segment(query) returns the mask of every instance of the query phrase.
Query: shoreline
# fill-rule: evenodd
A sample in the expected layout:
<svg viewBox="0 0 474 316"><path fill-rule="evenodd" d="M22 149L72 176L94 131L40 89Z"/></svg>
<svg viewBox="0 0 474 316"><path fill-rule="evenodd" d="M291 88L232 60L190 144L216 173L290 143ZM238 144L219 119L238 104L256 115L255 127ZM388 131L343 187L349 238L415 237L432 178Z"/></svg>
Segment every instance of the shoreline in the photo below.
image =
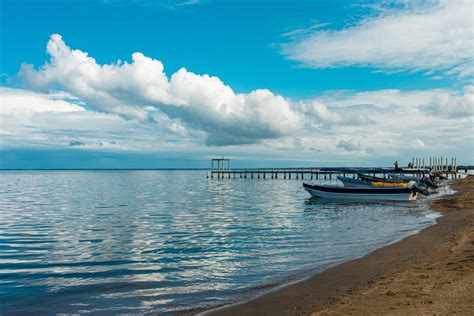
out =
<svg viewBox="0 0 474 316"><path fill-rule="evenodd" d="M372 314L433 313L438 310L442 312L449 308L455 312L474 312L474 299L465 298L462 302L449 304L436 298L439 291L456 292L456 289L446 289L454 286L452 280L455 276L447 277L448 271L461 276L467 275L468 279L461 282L460 288L465 292L474 291L474 198L474 176L454 181L451 187L457 192L428 202L433 210L440 212L444 215L436 219L436 224L426 228L415 234L376 250L365 256L347 261L329 268L315 275L297 282L283 285L249 301L228 305L205 311L201 311L203 315L312 315L355 314ZM453 254L453 247L460 248L460 266L448 255ZM433 267L428 265L435 263L442 264L445 260L445 266ZM467 273L459 273L464 269ZM424 287L431 286L431 290Z"/></svg>

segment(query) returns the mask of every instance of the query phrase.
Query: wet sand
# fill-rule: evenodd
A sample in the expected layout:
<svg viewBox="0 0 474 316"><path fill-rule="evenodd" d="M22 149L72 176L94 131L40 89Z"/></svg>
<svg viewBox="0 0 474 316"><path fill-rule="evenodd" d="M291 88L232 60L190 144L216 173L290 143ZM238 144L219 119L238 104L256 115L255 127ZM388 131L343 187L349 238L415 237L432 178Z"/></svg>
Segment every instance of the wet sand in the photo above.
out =
<svg viewBox="0 0 474 316"><path fill-rule="evenodd" d="M452 186L457 193L432 202L432 208L445 213L437 220L437 224L387 247L375 251L365 257L340 264L302 282L279 289L248 302L212 311L212 315L364 315L372 314L385 315L446 315L451 314L474 315L474 177L456 181Z"/></svg>

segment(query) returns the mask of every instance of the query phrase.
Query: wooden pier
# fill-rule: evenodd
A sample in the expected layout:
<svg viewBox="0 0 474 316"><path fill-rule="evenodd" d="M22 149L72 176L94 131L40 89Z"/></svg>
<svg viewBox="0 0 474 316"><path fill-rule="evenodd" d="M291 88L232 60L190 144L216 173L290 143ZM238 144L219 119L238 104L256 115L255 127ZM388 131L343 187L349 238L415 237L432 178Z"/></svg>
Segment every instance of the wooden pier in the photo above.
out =
<svg viewBox="0 0 474 316"><path fill-rule="evenodd" d="M295 180L330 180L337 179L337 176L342 176L356 178L359 173L387 178L389 174L395 172L393 168L365 168L361 167L347 168L249 168L230 168L231 163L229 158L216 158L211 160L211 168L207 173L207 178L228 179L272 179ZM436 158L430 157L429 161L429 165L424 165L425 159L419 158L413 158L412 163L413 167L409 169L403 167L403 173L421 177L427 176L432 172L442 175L449 179L454 179L458 178L458 170L466 171L474 169L474 167L468 166L461 166L462 169L458 169L456 162L456 158L451 158L451 164L448 164L448 158Z"/></svg>

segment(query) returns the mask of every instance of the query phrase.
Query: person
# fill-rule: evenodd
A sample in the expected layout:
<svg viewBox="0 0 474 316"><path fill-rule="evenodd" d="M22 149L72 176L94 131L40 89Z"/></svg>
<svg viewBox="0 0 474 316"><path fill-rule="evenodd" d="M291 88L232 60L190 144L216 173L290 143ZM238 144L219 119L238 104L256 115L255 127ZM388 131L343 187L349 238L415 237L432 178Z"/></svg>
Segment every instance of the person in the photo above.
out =
<svg viewBox="0 0 474 316"><path fill-rule="evenodd" d="M394 164L395 169L398 169L398 161L395 161Z"/></svg>

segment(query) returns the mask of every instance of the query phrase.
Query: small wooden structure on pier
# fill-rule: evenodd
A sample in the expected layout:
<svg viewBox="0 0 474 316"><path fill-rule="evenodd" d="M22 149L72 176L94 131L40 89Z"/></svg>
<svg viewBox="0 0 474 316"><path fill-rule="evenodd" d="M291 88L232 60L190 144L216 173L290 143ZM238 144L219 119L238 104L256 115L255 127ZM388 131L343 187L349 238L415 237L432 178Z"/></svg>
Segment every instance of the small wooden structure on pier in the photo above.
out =
<svg viewBox="0 0 474 316"><path fill-rule="evenodd" d="M215 177L214 176L214 173L217 173L218 176L218 178L221 173L222 175L227 171L230 175L231 160L227 158L221 157L223 158L215 158L211 159L211 178ZM216 172L214 168L215 164L215 161L217 164L217 169ZM227 167L225 170L225 163L227 163Z"/></svg>

